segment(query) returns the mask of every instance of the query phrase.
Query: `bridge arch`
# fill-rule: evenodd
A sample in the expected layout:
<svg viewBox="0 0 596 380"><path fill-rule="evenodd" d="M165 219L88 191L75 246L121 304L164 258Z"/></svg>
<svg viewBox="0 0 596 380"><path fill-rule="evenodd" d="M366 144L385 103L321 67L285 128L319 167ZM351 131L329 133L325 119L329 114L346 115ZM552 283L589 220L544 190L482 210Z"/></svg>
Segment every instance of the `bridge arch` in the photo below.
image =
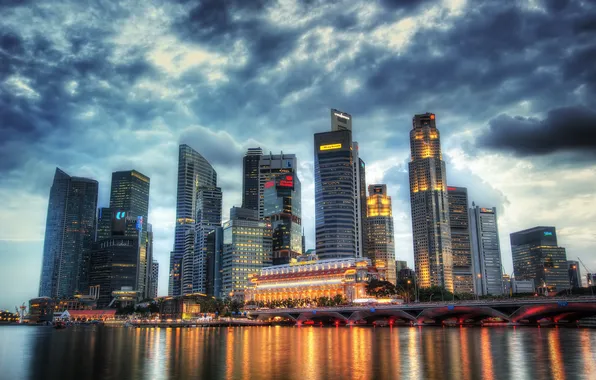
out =
<svg viewBox="0 0 596 380"><path fill-rule="evenodd" d="M456 318L462 322L466 320L471 320L478 321L489 318L499 318L505 321L509 321L511 319L507 315L490 307L479 307L461 306L457 305L457 306L430 308L423 311L418 315L417 320L418 323L424 323L425 320L429 319L438 323L452 318Z"/></svg>

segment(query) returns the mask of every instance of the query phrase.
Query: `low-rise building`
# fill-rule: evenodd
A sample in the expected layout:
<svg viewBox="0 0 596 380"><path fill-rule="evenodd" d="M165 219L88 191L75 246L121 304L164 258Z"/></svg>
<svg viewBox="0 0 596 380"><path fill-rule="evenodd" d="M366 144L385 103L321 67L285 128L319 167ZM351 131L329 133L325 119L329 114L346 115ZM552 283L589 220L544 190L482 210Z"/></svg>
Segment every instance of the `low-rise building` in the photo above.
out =
<svg viewBox="0 0 596 380"><path fill-rule="evenodd" d="M340 294L349 301L366 296L366 284L372 279L379 279L379 273L368 258L346 258L318 260L316 254L298 259L294 259L288 264L263 268L259 274L250 276L250 285L245 294L245 301L268 302L287 299L315 299L321 297L327 297L332 298Z"/></svg>
<svg viewBox="0 0 596 380"><path fill-rule="evenodd" d="M29 323L44 323L53 321L54 315L55 302L52 298L48 297L40 297L29 300Z"/></svg>

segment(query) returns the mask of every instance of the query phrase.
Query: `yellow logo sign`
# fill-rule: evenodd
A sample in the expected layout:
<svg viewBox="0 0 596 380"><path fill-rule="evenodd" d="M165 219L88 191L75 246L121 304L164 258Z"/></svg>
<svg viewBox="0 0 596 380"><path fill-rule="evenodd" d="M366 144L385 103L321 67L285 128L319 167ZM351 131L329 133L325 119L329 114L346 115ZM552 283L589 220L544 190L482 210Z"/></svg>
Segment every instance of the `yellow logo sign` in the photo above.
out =
<svg viewBox="0 0 596 380"><path fill-rule="evenodd" d="M321 145L320 148L321 151L330 150L340 149L342 148L342 144L340 143L335 143L337 144L333 144Z"/></svg>

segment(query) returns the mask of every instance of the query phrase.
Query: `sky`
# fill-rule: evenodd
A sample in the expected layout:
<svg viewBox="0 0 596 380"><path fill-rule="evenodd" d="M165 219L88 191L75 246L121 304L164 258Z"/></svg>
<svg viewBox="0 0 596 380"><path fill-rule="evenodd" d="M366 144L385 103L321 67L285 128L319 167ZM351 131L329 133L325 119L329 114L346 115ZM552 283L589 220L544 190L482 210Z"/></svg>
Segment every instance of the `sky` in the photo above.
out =
<svg viewBox="0 0 596 380"><path fill-rule="evenodd" d="M11 309L37 295L49 192L56 166L73 175L99 180L99 206L108 206L111 171L135 169L151 178L149 221L155 234L154 256L160 263L159 295L167 294L169 255L173 245L178 144L186 142L214 165L224 194L224 217L233 205L241 205L242 157L247 148L261 146L265 152L297 154L303 191L303 218L308 248L314 248L313 133L330 130L329 109L334 107L353 115L353 136L367 165L367 183L386 183L392 197L397 258L413 263L407 168L413 114L435 112L450 186L468 187L470 200L483 207L497 207L503 264L507 273L512 271L509 233L539 225L556 226L560 245L566 247L568 259L579 257L596 272L596 4L591 1L518 0L514 1L417 0L345 1L319 0L186 0L70 1L0 0L0 241L0 307Z"/></svg>

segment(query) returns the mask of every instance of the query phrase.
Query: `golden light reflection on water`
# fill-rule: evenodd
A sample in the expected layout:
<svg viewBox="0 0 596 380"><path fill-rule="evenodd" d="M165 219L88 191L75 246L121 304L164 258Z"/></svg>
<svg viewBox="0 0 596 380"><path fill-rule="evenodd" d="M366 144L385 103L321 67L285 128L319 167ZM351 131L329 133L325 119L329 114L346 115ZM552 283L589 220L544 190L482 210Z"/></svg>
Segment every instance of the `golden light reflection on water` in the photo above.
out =
<svg viewBox="0 0 596 380"><path fill-rule="evenodd" d="M95 330L73 329L64 331L42 330L20 346L31 347L27 359L30 372L18 375L8 370L12 378L37 378L62 380L66 378L165 379L172 378L280 380L373 379L455 379L462 380L485 379L558 379L595 378L596 358L593 348L596 341L596 330L527 328L522 329L405 327L379 328L343 327L244 327L240 328L144 329L102 328ZM19 360L13 357L8 359L0 358L3 368ZM14 349L1 351L11 355Z"/></svg>

